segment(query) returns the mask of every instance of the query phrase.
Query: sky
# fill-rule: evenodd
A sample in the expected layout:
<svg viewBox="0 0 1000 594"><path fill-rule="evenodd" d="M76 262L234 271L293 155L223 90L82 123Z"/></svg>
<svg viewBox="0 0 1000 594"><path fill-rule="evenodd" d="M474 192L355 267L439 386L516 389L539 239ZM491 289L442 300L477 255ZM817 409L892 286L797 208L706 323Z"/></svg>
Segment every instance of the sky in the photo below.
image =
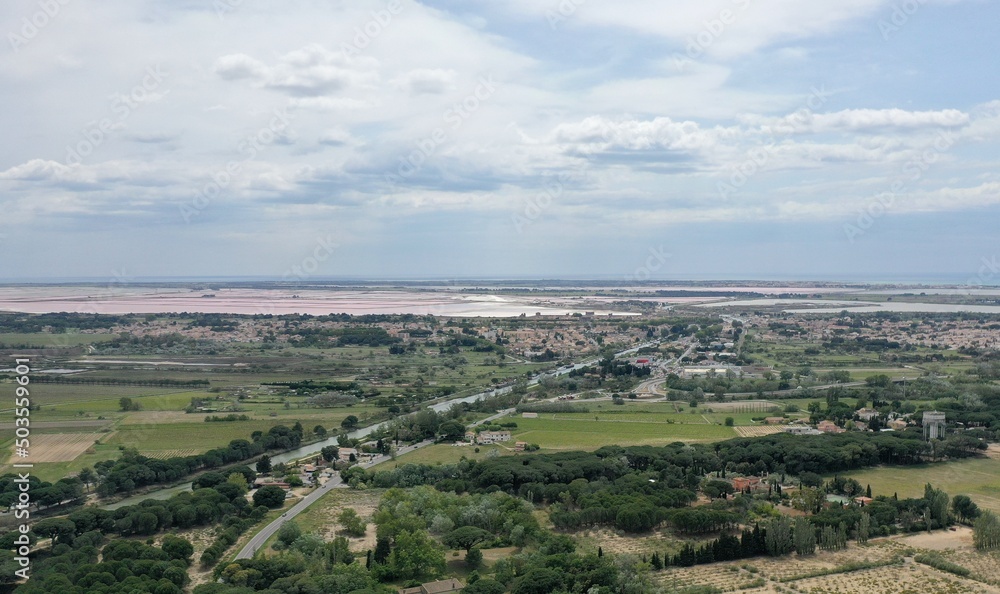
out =
<svg viewBox="0 0 1000 594"><path fill-rule="evenodd" d="M0 17L0 130L0 280L222 276L394 278L596 277L629 279L927 279L948 276L996 284L1000 203L1000 86L995 37L996 5L986 0L658 0L351 0L106 0L5 0Z"/></svg>

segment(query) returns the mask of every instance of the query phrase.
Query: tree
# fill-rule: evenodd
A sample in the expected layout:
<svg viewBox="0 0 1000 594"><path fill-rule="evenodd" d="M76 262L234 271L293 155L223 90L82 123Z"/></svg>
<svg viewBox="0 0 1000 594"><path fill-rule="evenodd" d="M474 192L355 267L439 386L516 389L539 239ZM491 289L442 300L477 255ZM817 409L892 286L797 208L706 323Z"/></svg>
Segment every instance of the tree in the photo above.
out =
<svg viewBox="0 0 1000 594"><path fill-rule="evenodd" d="M256 469L258 473L262 474L266 474L270 473L272 469L272 465L270 457L264 454L256 463Z"/></svg>
<svg viewBox="0 0 1000 594"><path fill-rule="evenodd" d="M468 585L462 591L463 594L504 594L506 591L506 587L496 580L488 578L482 578Z"/></svg>
<svg viewBox="0 0 1000 594"><path fill-rule="evenodd" d="M94 483L97 478L93 470L89 467L85 467L78 472L78 477L82 484L89 490L89 486Z"/></svg>
<svg viewBox="0 0 1000 594"><path fill-rule="evenodd" d="M350 536L357 537L363 537L366 532L366 523L356 512L353 508L345 508L339 513L338 520L342 527L342 531Z"/></svg>
<svg viewBox="0 0 1000 594"><path fill-rule="evenodd" d="M183 560L185 563L190 564L190 558L193 554L194 550L193 546L188 540L174 535L168 534L162 539L161 549L169 555L173 559Z"/></svg>
<svg viewBox="0 0 1000 594"><path fill-rule="evenodd" d="M772 556L782 556L791 552L795 547L791 522L787 516L780 516L782 517L772 519L766 527L765 538L767 553Z"/></svg>
<svg viewBox="0 0 1000 594"><path fill-rule="evenodd" d="M320 438L325 438L327 435L327 430L321 425L316 425L313 431L316 436Z"/></svg>
<svg viewBox="0 0 1000 594"><path fill-rule="evenodd" d="M342 420L341 425L342 428L348 430L356 428L359 422L358 416L353 415L349 415L344 419Z"/></svg>
<svg viewBox="0 0 1000 594"><path fill-rule="evenodd" d="M389 566L394 576L398 579L410 579L420 577L433 577L444 571L445 565L444 555L433 540L423 530L412 532L404 529L396 537L396 543L389 557Z"/></svg>
<svg viewBox="0 0 1000 594"><path fill-rule="evenodd" d="M796 519L794 526L794 544L796 553L800 556L814 555L817 544L815 529L809 520L803 517Z"/></svg>
<svg viewBox="0 0 1000 594"><path fill-rule="evenodd" d="M302 536L302 530L295 521L288 521L281 525L277 532L277 540L285 548L287 548L300 537Z"/></svg>
<svg viewBox="0 0 1000 594"><path fill-rule="evenodd" d="M512 594L550 594L561 590L563 586L563 581L561 573L553 569L541 567L528 570L524 575L516 580L511 590Z"/></svg>
<svg viewBox="0 0 1000 594"><path fill-rule="evenodd" d="M482 551L479 548L473 547L466 553L465 562L467 567L471 570L476 570L482 565L483 557Z"/></svg>
<svg viewBox="0 0 1000 594"><path fill-rule="evenodd" d="M48 518L38 521L31 529L39 536L45 538L50 538L57 543L71 543L76 530L75 524L71 521L63 518Z"/></svg>
<svg viewBox="0 0 1000 594"><path fill-rule="evenodd" d="M122 397L119 401L120 410L124 412L138 411L141 410L141 405L137 402L128 397Z"/></svg>
<svg viewBox="0 0 1000 594"><path fill-rule="evenodd" d="M376 545L373 558L376 564L386 564L391 554L391 546L388 538L378 537L376 540Z"/></svg>
<svg viewBox="0 0 1000 594"><path fill-rule="evenodd" d="M246 477L242 473L234 472L229 475L226 480L226 483L233 485L239 489L240 496L247 493L249 489L248 483Z"/></svg>
<svg viewBox="0 0 1000 594"><path fill-rule="evenodd" d="M863 512L860 517L857 533L857 542L860 544L866 544L869 538L871 525L871 518L869 514L865 512Z"/></svg>
<svg viewBox="0 0 1000 594"><path fill-rule="evenodd" d="M984 510L974 522L973 527L974 544L977 550L988 550L1000 547L1000 521L994 513Z"/></svg>
<svg viewBox="0 0 1000 594"><path fill-rule="evenodd" d="M438 431L439 436L442 440L454 442L464 439L465 431L465 427L462 423L452 420L441 424Z"/></svg>
<svg viewBox="0 0 1000 594"><path fill-rule="evenodd" d="M966 495L956 495L952 501L952 511L959 520L963 522L972 522L980 515L980 511L977 505Z"/></svg>
<svg viewBox="0 0 1000 594"><path fill-rule="evenodd" d="M734 418L732 417L726 417L725 420L725 426L732 427L734 424Z"/></svg>
<svg viewBox="0 0 1000 594"><path fill-rule="evenodd" d="M339 456L339 448L335 446L325 446L320 450L321 455L326 462L331 462L337 460Z"/></svg>
<svg viewBox="0 0 1000 594"><path fill-rule="evenodd" d="M274 485L265 485L256 491L253 496L254 505L263 506L270 508L277 508L282 506L285 500L286 495L283 489Z"/></svg>
<svg viewBox="0 0 1000 594"><path fill-rule="evenodd" d="M472 526L463 526L452 531L445 535L442 540L448 547L465 549L468 552L476 545L490 538L492 535L485 530Z"/></svg>

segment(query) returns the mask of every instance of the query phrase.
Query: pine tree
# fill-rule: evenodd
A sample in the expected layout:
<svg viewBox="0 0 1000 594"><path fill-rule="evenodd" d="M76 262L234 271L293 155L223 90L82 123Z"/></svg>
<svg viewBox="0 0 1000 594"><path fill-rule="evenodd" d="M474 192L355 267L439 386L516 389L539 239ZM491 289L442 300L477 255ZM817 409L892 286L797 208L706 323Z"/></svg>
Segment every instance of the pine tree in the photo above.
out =
<svg viewBox="0 0 1000 594"><path fill-rule="evenodd" d="M659 555L658 552L653 552L651 559L651 565L653 570L663 570L663 564Z"/></svg>
<svg viewBox="0 0 1000 594"><path fill-rule="evenodd" d="M872 498L872 491L869 483L866 487L866 497L871 498Z"/></svg>

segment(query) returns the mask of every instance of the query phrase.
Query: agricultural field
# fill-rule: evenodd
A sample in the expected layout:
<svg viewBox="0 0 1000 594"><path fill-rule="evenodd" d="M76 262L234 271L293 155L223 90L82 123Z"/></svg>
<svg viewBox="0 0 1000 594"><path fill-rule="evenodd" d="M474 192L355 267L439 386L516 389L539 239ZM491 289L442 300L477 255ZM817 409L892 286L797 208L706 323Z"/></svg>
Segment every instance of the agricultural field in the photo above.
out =
<svg viewBox="0 0 1000 594"><path fill-rule="evenodd" d="M12 459L8 463L22 462L35 464L51 462L68 462L74 460L94 446L94 442L107 434L95 433L43 433L34 436L31 440L30 456L26 458Z"/></svg>
<svg viewBox="0 0 1000 594"><path fill-rule="evenodd" d="M544 449L557 450L592 450L607 445L649 445L664 444L680 441L692 442L721 440L737 436L732 428L704 423L688 424L607 419L594 419L593 413L556 414L557 418L544 414L535 419L517 418L518 428L512 432L514 440L537 444Z"/></svg>
<svg viewBox="0 0 1000 594"><path fill-rule="evenodd" d="M398 457L396 460L384 463L378 466L378 470L385 470L408 464L416 464L445 465L458 463L462 459L479 460L498 455L508 455L513 453L512 445L482 445L478 446L466 445L437 444L422 448ZM477 454L476 449L480 449Z"/></svg>
<svg viewBox="0 0 1000 594"><path fill-rule="evenodd" d="M863 485L871 485L873 494L890 496L895 492L900 497L920 497L923 493L924 485L928 483L951 494L966 494L982 507L1000 513L1000 459L993 457L982 458L953 461L947 463L904 467L883 467L847 473L842 476L856 479ZM997 451L993 448L991 454Z"/></svg>
<svg viewBox="0 0 1000 594"><path fill-rule="evenodd" d="M865 546L852 544L845 551L831 552L818 551L810 557L757 558L683 568L670 568L652 574L654 580L668 593L680 593L695 588L715 589L722 592L753 592L757 594L797 593L806 594L852 594L856 593L923 594L928 592L956 594L1000 594L1000 557L995 553L980 553L971 548L971 532L966 528L956 533L951 532L876 540ZM972 571L970 577L961 577L915 562L914 557L923 554L935 554ZM932 548L923 548L929 543L938 543Z"/></svg>

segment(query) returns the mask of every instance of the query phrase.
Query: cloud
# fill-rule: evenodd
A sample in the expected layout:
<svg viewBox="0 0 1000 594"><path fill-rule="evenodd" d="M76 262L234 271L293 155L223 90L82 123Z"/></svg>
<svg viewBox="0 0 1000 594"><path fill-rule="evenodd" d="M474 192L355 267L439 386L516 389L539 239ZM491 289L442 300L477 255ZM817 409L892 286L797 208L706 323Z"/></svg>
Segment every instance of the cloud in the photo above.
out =
<svg viewBox="0 0 1000 594"><path fill-rule="evenodd" d="M458 73L453 70L439 69L417 69L395 78L390 82L395 86L411 95L418 95L425 94L438 95L454 89Z"/></svg>
<svg viewBox="0 0 1000 594"><path fill-rule="evenodd" d="M345 52L330 50L320 44L310 44L281 56L274 65L269 66L258 60L244 54L233 54L220 57L215 63L214 72L224 80L250 80L262 87L280 91L294 97L320 97L352 88L372 84L379 78L372 68L378 63L370 59L356 58Z"/></svg>
<svg viewBox="0 0 1000 594"><path fill-rule="evenodd" d="M747 116L740 118L742 123L767 128L775 134L794 134L834 132L861 132L908 131L932 128L960 128L968 125L972 119L969 114L956 109L949 109L933 111L909 111L896 108L890 109L847 109L830 113L816 113L806 110L779 117Z"/></svg>

